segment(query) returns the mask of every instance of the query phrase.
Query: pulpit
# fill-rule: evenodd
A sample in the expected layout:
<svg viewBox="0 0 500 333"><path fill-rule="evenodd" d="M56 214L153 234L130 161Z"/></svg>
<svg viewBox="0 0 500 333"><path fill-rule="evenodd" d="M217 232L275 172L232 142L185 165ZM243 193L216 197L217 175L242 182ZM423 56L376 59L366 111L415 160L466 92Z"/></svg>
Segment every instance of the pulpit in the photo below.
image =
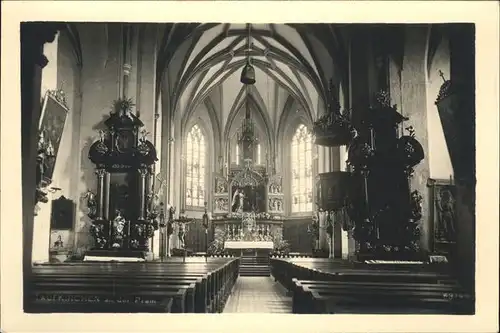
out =
<svg viewBox="0 0 500 333"><path fill-rule="evenodd" d="M125 258L132 260L143 259L149 250L149 241L158 226L155 222L152 166L157 159L155 148L151 142L146 139L147 132L139 130L144 126L142 122L130 109L130 100L116 102L114 111L105 122L106 130L101 130L99 139L89 149L89 159L96 165L97 188L95 192L89 190L86 195L89 210L88 215L92 220L91 233L95 244L92 250L87 252L84 260L119 260Z"/></svg>

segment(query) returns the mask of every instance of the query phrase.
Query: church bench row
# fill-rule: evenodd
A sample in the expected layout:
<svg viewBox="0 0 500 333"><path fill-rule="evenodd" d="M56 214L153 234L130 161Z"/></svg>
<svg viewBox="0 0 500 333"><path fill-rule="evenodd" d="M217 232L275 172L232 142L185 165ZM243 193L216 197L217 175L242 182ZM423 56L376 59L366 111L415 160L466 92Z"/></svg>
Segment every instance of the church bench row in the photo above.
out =
<svg viewBox="0 0 500 333"><path fill-rule="evenodd" d="M338 312L350 306L352 312L358 312L363 308L371 311L383 305L387 311L394 311L398 309L409 313L413 310L444 313L470 312L473 307L473 300L449 300L457 295L467 297L452 278L441 273L419 272L417 268L407 271L383 270L379 267L375 269L354 269L351 263L320 260L298 261L289 260L271 259L273 276L293 294L294 310L298 313L325 313ZM377 299L384 300L385 304L373 302ZM355 265L360 268L364 265Z"/></svg>
<svg viewBox="0 0 500 333"><path fill-rule="evenodd" d="M473 301L461 292L460 288L455 285L423 284L410 283L356 282L324 281L308 281L293 279L293 298L292 305L293 313L384 313L403 314L422 313L445 314L465 314L473 312ZM459 295L464 297L453 297Z"/></svg>
<svg viewBox="0 0 500 333"><path fill-rule="evenodd" d="M448 273L437 272L419 267L405 267L399 270L393 267L389 267L385 269L377 264L377 268L366 267L369 265L354 265L350 263L335 261L328 262L324 260L306 262L302 260L297 261L277 259L271 259L271 266L272 273L276 280L280 281L290 291L292 278L297 278L303 280L320 280L343 281L367 281L419 283L455 283L454 279Z"/></svg>
<svg viewBox="0 0 500 333"><path fill-rule="evenodd" d="M97 294L93 291L88 291L77 294L75 293L65 295L56 289L45 294L41 293L32 296L37 298L33 300L25 307L25 312L30 313L127 313L171 313L174 301L174 297L163 297L160 302L146 298L141 295L137 295L133 297L116 297L116 295L107 296L102 294Z"/></svg>
<svg viewBox="0 0 500 333"><path fill-rule="evenodd" d="M234 259L224 261L225 264L218 270L212 272L212 267L219 267L222 265L213 263L206 265L181 264L183 263L163 265L131 264L125 264L111 265L107 264L86 266L86 267L72 265L64 269L59 265L37 267L35 271L41 272L45 275L56 274L57 276L66 275L73 275L81 277L97 274L101 276L108 273L112 276L122 277L126 274L136 277L140 274L146 275L143 277L150 277L153 275L160 277L172 276L177 277L195 273L207 275L209 290L211 295L221 287L221 281L228 280L223 276L229 276L233 274L237 276L238 265Z"/></svg>
<svg viewBox="0 0 500 333"><path fill-rule="evenodd" d="M129 274L128 280L133 281L137 284L147 288L146 284L165 283L171 284L180 283L188 283L193 282L193 278L200 277L204 283L198 283L197 294L198 303L197 312L205 312L204 305L215 310L218 308L219 301L225 299L220 294L231 288L227 284L232 284L232 280L234 280L235 276L231 278L227 274L225 279L220 278L216 280L215 275L208 276L208 274L200 273L194 276L192 273L189 279L184 275L185 273L177 271L178 272L160 273L160 274L152 272L139 276L135 274ZM82 281L89 287L96 283L102 282L102 278L100 281L94 277L90 277L94 274L89 274L82 276L74 275L57 276L57 274L50 274L43 277L57 285L73 280ZM108 279L108 284L114 280L114 287L119 286L120 283L127 285L127 278L125 274L108 276L98 275ZM206 299L210 300L201 303L200 299ZM208 284L208 293L205 292ZM212 281L212 283L207 283L207 281ZM211 276L215 278L210 279Z"/></svg>
<svg viewBox="0 0 500 333"><path fill-rule="evenodd" d="M227 276L222 282L222 287L219 288L215 285L207 283L208 279L207 274L201 273L197 274L181 275L177 272L174 272L169 275L164 274L158 275L153 273L148 275L134 275L126 276L89 274L80 276L70 275L45 275L42 277L35 277L34 281L34 288L38 291L48 286L56 284L60 288L66 288L70 290L82 289L91 287L95 290L114 290L118 296L131 290L150 290L154 291L172 287L188 287L188 307L181 312L195 312L200 313L207 312L207 308L214 308L221 292L225 292L226 287L230 289L231 281L231 277ZM189 298L193 296L194 307L189 307ZM182 310L177 311L174 306L175 313Z"/></svg>
<svg viewBox="0 0 500 333"><path fill-rule="evenodd" d="M132 279L136 280L140 278L146 278L150 279L154 277L161 280L167 278L165 277L170 276L173 278L177 278L182 275L185 276L185 268L180 271L176 269L174 270L170 266L169 272L165 272L155 273L151 270L144 276L139 276L134 272L128 272ZM209 294L212 298L218 297L213 301L217 301L219 294L212 290L222 290L221 285L224 286L227 284L223 283L219 283L223 281L228 281L227 276L231 275L226 274L226 280L219 278L220 279L212 278L213 279L208 278L209 282L210 280L214 283L209 283L209 286L212 286L214 288L209 288ZM97 273L79 272L80 270L77 272L73 271L69 276L73 275L78 278L81 276L85 278L93 275ZM118 277L121 281L124 277L123 271L117 275L118 271L117 269L113 275L105 277L109 278ZM45 276L49 277L52 279L60 273L56 272ZM233 280L237 276L237 272L234 272L233 268ZM97 271L99 276L103 276L102 272ZM53 270L55 267L48 268L47 269ZM213 273L211 276L212 277L216 276ZM65 270L66 277L68 276ZM62 278L64 276L58 275ZM203 274L202 272L198 274Z"/></svg>
<svg viewBox="0 0 500 333"><path fill-rule="evenodd" d="M350 268L358 270L375 271L381 270L385 271L389 270L413 272L428 272L435 273L450 274L450 266L445 264L434 264L422 263L418 264L412 263L386 263L373 265L362 262L356 262L345 260L322 258L282 258L281 261L288 262L305 267L319 268L326 267L334 269L343 269Z"/></svg>
<svg viewBox="0 0 500 333"><path fill-rule="evenodd" d="M137 297L158 303L158 298L163 294L173 299L172 312L220 312L238 275L238 259L226 259L222 261L199 264L185 263L169 263L165 265L129 263L102 263L90 265L38 265L34 267L34 275L33 280L35 293L43 291L47 294L52 284L55 295L64 287L67 292L73 292L77 289L90 291L102 294L106 289L111 291L115 297L125 295L129 298ZM186 291L173 295L167 294L176 288ZM147 306L143 312L149 312Z"/></svg>
<svg viewBox="0 0 500 333"><path fill-rule="evenodd" d="M70 290L60 287L57 283L44 289L35 291L31 293L31 297L32 301L29 312L37 312L41 313L48 312L87 312L110 312L114 313L127 312L147 312L153 308L157 308L156 312L163 312L182 313L191 311L193 305L192 294L186 286L178 287L173 286L171 287L166 286L163 290L155 291L145 290L141 288L130 288L125 291L118 291L111 288L100 289L87 284L80 289L74 287ZM166 302L171 302L170 307L166 307L160 306ZM163 307L164 311L160 311Z"/></svg>

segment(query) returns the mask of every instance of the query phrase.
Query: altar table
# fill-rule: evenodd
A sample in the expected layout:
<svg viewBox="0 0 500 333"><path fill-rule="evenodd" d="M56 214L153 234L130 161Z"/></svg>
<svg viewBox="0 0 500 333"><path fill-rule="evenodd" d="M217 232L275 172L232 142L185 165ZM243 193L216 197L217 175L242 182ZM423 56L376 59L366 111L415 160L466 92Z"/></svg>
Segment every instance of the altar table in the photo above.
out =
<svg viewBox="0 0 500 333"><path fill-rule="evenodd" d="M226 241L224 245L226 249L267 249L272 250L274 247L274 243L271 241Z"/></svg>

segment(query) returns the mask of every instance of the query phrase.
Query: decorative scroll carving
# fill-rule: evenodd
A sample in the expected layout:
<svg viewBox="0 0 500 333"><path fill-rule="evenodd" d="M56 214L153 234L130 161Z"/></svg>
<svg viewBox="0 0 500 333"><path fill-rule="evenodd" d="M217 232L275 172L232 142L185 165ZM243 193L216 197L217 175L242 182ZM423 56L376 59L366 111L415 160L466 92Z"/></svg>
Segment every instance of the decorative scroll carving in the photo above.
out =
<svg viewBox="0 0 500 333"><path fill-rule="evenodd" d="M263 185L265 182L262 176L258 173L250 169L244 169L244 170L235 176L231 183L232 187L236 187L234 186L241 187L250 186L255 187L261 185Z"/></svg>

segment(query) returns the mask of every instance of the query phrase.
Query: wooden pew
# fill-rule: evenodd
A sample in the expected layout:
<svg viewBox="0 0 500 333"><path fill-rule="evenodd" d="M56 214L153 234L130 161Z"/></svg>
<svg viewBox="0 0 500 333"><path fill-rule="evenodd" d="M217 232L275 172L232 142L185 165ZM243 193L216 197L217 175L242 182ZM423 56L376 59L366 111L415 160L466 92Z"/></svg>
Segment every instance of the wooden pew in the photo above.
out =
<svg viewBox="0 0 500 333"><path fill-rule="evenodd" d="M293 307L295 313L330 313L344 311L349 308L350 313L381 311L411 313L417 312L438 313L468 313L473 312L473 301L471 296L464 293L462 289L445 268L428 265L379 265L375 267L360 263L336 261L325 259L278 259L272 258L271 263L273 276L293 294ZM456 294L460 296L457 300Z"/></svg>
<svg viewBox="0 0 500 333"><path fill-rule="evenodd" d="M344 311L355 313L362 311L373 313L424 313L444 314L467 313L471 303L460 287L455 284L446 285L434 284L406 283L360 282L318 281L305 281L294 279L293 300L293 313L336 313ZM466 297L458 299L449 296L462 294Z"/></svg>
<svg viewBox="0 0 500 333"><path fill-rule="evenodd" d="M215 303L221 299L221 294L213 291L222 288L225 294L226 299L230 290L225 281L232 281L232 285L237 276L238 263L225 258L220 260L206 264L202 262L195 265L181 266L186 264L178 262L167 262L169 274L177 275L184 274L184 267L189 267L189 272L206 272L210 266L224 264L224 266L217 272L216 270L214 273L215 278L209 278L209 284L212 290L209 289L210 298L216 297ZM87 263L67 263L62 266L73 267L86 267L85 272L93 271L99 273L104 271L113 272L118 266L135 274L147 272L148 276L152 274L152 271L158 272L165 272L165 265L156 265L152 263L145 264L141 263L106 263L96 266L96 264L90 265ZM59 272L60 265L45 265L47 269L51 269ZM215 310L221 308L220 304L212 304ZM76 275L83 275L77 271ZM181 272L177 269L181 267ZM217 279L217 273L220 276ZM208 274L211 275L210 271Z"/></svg>
<svg viewBox="0 0 500 333"><path fill-rule="evenodd" d="M34 283L35 293L35 299L40 299L40 295L60 294L63 292L69 295L74 294L78 295L81 292L93 292L101 297L111 298L116 297L123 297L130 299L137 300L137 303L161 303L164 298L173 298L173 304L171 309L173 313L195 313L195 283L188 284L154 281L155 284L145 284L140 279L140 284L127 282L109 281L97 283L94 281L90 282L78 280L67 281L63 282L58 279L54 281L43 281ZM57 293L53 291L58 289ZM148 301L140 301L145 299Z"/></svg>
<svg viewBox="0 0 500 333"><path fill-rule="evenodd" d="M420 283L448 283L448 281L454 280L450 274L446 271L429 265L425 265L418 267L414 265L404 265L401 267L394 267L395 265L384 265L372 268L367 265L348 262L336 261L332 261L327 259L293 260L271 259L271 272L275 279L281 283L289 290L293 288L292 281L293 278L304 280L357 281L361 282L366 281Z"/></svg>
<svg viewBox="0 0 500 333"><path fill-rule="evenodd" d="M34 291L62 290L56 286L64 286L68 293L79 289L83 291L90 290L101 293L103 298L109 297L102 292L110 289L116 295L126 295L130 297L137 295L143 298L148 297L155 299L149 303L159 303L159 296L172 297L172 311L209 312L221 312L238 274L238 259L232 258L217 258L217 260L210 260L206 263L202 262L190 263L175 262L159 263L101 263L97 264L81 263L67 263L55 265L34 265ZM175 293L176 289L185 291L185 296L179 296L184 293L172 295L168 293ZM185 305L183 309L181 299L185 299Z"/></svg>
<svg viewBox="0 0 500 333"><path fill-rule="evenodd" d="M54 276L50 275L39 276L35 276L33 280L35 290L44 290L42 288L52 285L68 288L82 288L81 284L94 287L106 286L110 288L136 287L146 290L151 289L157 290L161 286L180 286L188 288L188 301L193 296L193 305L188 304L185 312L206 313L207 304L209 304L207 290L206 278L202 275L165 276L155 276L151 275L135 276L122 276L118 278L112 275L86 275L80 276L59 274Z"/></svg>
<svg viewBox="0 0 500 333"><path fill-rule="evenodd" d="M52 287L42 291L33 291L31 294L32 300L25 308L25 312L32 313L68 313L72 312L95 313L137 313L141 312L164 313L176 312L175 307L180 307L186 294L186 290L179 290L176 292L155 294L146 291L133 293L125 293L118 295L112 291L94 290L90 287L84 290L76 291L62 290L56 287Z"/></svg>

